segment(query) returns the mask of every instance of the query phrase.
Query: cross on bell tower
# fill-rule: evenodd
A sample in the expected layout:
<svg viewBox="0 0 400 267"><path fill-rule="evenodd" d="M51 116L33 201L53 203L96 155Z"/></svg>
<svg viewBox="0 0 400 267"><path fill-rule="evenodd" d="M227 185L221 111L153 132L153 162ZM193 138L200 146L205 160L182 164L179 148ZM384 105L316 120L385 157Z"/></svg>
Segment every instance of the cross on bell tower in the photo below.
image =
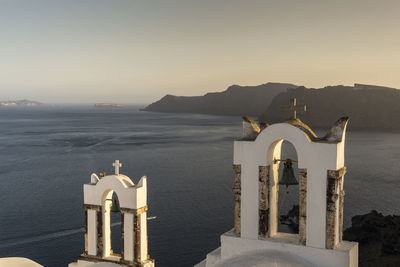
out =
<svg viewBox="0 0 400 267"><path fill-rule="evenodd" d="M119 175L119 168L123 166L122 165L119 161L120 160L117 160L112 164L115 168L115 175Z"/></svg>
<svg viewBox="0 0 400 267"><path fill-rule="evenodd" d="M306 110L306 105L297 105L297 103L296 98L292 98L291 100L290 98L290 105L288 106L282 106L281 109L283 111L292 111L293 113L293 115L291 119L296 119L297 117L297 111L305 112Z"/></svg>

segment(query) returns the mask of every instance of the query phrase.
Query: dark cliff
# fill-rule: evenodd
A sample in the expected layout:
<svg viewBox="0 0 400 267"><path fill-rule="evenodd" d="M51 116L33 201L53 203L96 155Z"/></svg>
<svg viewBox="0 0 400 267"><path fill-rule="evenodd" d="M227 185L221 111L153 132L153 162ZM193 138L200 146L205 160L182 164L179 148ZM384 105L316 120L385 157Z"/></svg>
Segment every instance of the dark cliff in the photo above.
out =
<svg viewBox="0 0 400 267"><path fill-rule="evenodd" d="M229 87L226 91L215 93L209 93L203 96L186 97L167 95L160 100L146 107L145 111L200 113L218 115L235 115L239 116L246 115L258 117L260 121L270 123L282 122L290 117L291 113L281 111L279 107L289 105L290 98L296 98L298 104L307 104L307 112L298 114L302 121L314 128L329 128L339 117L350 116L350 129L400 130L400 90L392 88L370 85L355 84L355 86L329 86L318 89L311 89L302 86L298 87L292 84L276 83L269 83L258 86L242 86L234 85Z"/></svg>
<svg viewBox="0 0 400 267"><path fill-rule="evenodd" d="M221 115L248 115L257 116L263 113L268 107L274 97L280 93L285 91L289 88L294 88L298 87L292 84L280 83L268 83L257 86L245 86L233 85L223 92L209 93L203 96L195 96L191 97L167 95L160 100L151 104L144 109L145 111L168 112L176 112L197 113Z"/></svg>
<svg viewBox="0 0 400 267"><path fill-rule="evenodd" d="M266 111L259 116L260 121L271 123L279 122L289 118L291 114L280 110L280 106L288 106L290 98L296 98L298 104L306 104L308 110L304 113L297 113L302 121L313 127L329 127L339 118L343 116L350 116L350 122L349 126L354 129L382 129L387 130L396 129L400 129L400 90L391 88L356 84L354 87L344 86L330 86L319 89L310 89L303 87L299 87L280 94L275 97Z"/></svg>
<svg viewBox="0 0 400 267"><path fill-rule="evenodd" d="M362 215L354 216L352 219L352 226L344 231L343 239L346 240L359 242L359 262L360 266L368 267L377 266L400 266L400 216L396 215L389 215L385 216L375 211L371 211L370 213Z"/></svg>

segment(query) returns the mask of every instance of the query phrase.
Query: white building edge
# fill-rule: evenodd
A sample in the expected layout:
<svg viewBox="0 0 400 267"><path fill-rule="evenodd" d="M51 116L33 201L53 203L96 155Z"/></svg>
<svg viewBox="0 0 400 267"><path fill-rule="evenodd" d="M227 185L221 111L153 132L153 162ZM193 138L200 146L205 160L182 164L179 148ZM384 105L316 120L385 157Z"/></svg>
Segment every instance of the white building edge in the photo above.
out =
<svg viewBox="0 0 400 267"><path fill-rule="evenodd" d="M293 115L292 119L285 122L271 125L258 125L248 117L244 117L243 139L234 142L234 160L235 182L233 190L235 198L234 223L234 229L222 234L220 238L221 246L207 255L206 259L199 263L196 267L227 266L322 266L330 267L349 266L358 266L358 243L342 240L343 226L343 204L344 199L343 180L346 169L344 162L345 133L348 121L347 117L339 119L324 138L318 138L312 130ZM282 140L288 141L295 147L298 156L299 178L299 234L278 233L278 169L279 165L276 159L280 159Z"/></svg>

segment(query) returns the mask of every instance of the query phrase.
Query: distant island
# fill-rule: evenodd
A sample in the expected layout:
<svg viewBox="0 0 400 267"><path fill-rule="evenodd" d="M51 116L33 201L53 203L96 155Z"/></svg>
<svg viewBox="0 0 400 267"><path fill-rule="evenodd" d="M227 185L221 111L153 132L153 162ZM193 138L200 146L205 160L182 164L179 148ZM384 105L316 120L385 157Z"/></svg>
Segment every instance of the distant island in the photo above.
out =
<svg viewBox="0 0 400 267"><path fill-rule="evenodd" d="M301 119L312 127L323 128L329 127L339 118L343 116L350 116L350 129L357 129L400 130L400 90L393 88L373 85L357 84L353 86L329 86L317 89L282 83L268 83L256 86L243 86L233 85L223 92L209 93L203 96L185 97L168 95L144 108L145 111L168 112L183 112L222 115L253 116L262 122L272 123L284 121L290 117L290 113L281 111L279 107L289 105L289 98L297 98L298 104L307 104L307 112L297 114ZM321 114L325 114L322 118Z"/></svg>
<svg viewBox="0 0 400 267"><path fill-rule="evenodd" d="M27 100L19 100L15 101L0 101L0 106L3 107L10 107L21 106L25 107L32 106L44 106L44 104L40 102Z"/></svg>
<svg viewBox="0 0 400 267"><path fill-rule="evenodd" d="M106 107L106 108L113 107L123 107L123 105L122 104L108 103L99 103L95 104L95 107L99 107L103 108Z"/></svg>

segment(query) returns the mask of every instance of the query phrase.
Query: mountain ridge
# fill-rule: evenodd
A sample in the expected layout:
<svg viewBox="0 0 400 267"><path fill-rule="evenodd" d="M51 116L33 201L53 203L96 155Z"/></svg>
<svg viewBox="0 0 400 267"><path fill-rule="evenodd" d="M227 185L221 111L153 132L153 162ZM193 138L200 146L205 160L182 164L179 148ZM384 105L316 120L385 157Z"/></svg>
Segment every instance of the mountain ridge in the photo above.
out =
<svg viewBox="0 0 400 267"><path fill-rule="evenodd" d="M233 85L221 92L208 93L203 96L195 96L191 97L167 95L143 109L144 111L197 113L219 115L256 116L261 122L275 123L284 121L290 117L290 113L281 111L280 107L289 105L290 98L296 98L298 104L307 104L307 112L298 114L301 120L312 127L321 128L329 128L339 117L350 116L350 128L359 129L400 130L400 90L395 88L357 83L352 86L337 85L320 88L309 88L286 83L267 83L257 86L245 86Z"/></svg>
<svg viewBox="0 0 400 267"><path fill-rule="evenodd" d="M219 92L211 92L201 96L177 96L169 94L157 101L142 109L146 111L167 112L176 112L199 113L217 115L240 115L244 114L248 115L257 116L261 114L268 106L273 98L280 93L285 91L289 88L293 88L297 87L296 85L287 83L268 83L256 86L248 86L230 85L225 91Z"/></svg>
<svg viewBox="0 0 400 267"><path fill-rule="evenodd" d="M283 121L290 117L289 113L280 111L280 106L288 105L291 98L296 98L298 104L305 104L308 112L300 113L299 116L303 122L313 127L322 128L330 127L339 118L343 116L350 116L349 128L358 129L381 129L385 130L400 129L400 90L393 88L355 84L355 86L328 86L318 89L310 89L302 86L294 89L290 89L285 92L278 95L274 98L268 108L263 113L259 115L259 120L270 123L274 123Z"/></svg>

